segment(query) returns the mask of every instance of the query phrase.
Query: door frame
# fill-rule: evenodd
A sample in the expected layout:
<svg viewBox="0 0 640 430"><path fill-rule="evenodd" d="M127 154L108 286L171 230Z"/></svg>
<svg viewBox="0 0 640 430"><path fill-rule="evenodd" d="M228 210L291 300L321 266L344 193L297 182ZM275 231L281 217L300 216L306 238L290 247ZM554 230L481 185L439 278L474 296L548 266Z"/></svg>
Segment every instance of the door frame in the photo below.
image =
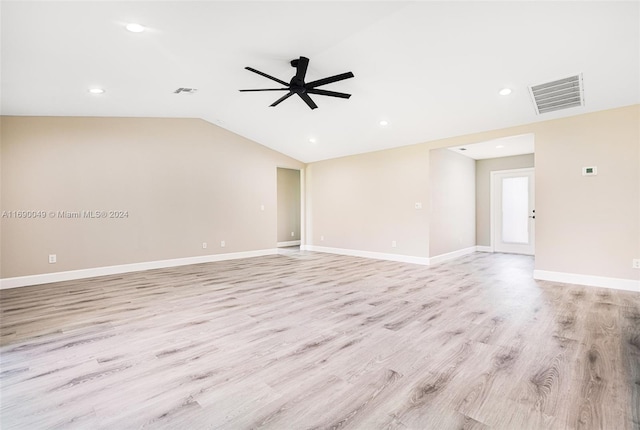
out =
<svg viewBox="0 0 640 430"><path fill-rule="evenodd" d="M306 239L306 224L305 220L306 216L306 207L305 203L306 199L305 180L305 169L303 168L288 167L277 165L276 168L276 241L276 248L292 246L300 246L301 251ZM279 200L281 197L278 192L278 170L281 169L291 170L299 172L299 197L300 201L299 214L299 228L300 238L292 241L279 242L277 241L279 232L278 219L278 208Z"/></svg>
<svg viewBox="0 0 640 430"><path fill-rule="evenodd" d="M535 167L530 167L524 168L502 170L490 171L490 224L491 252L496 252L497 218L497 198L495 188L497 184L496 182L499 175L508 174L532 173L534 180L532 184L533 200L535 207ZM533 230L531 235L531 239L533 244L533 253L528 255L535 255L535 222L532 222Z"/></svg>

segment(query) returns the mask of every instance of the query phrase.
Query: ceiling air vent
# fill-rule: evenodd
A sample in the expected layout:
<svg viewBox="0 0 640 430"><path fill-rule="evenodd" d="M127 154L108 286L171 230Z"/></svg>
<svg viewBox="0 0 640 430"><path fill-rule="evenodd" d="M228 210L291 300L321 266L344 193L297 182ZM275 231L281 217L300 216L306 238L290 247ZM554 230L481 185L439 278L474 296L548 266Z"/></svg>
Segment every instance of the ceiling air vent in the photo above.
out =
<svg viewBox="0 0 640 430"><path fill-rule="evenodd" d="M182 94L180 93L189 94L194 94L198 90L194 88L186 88L182 87L177 89L173 92L176 94Z"/></svg>
<svg viewBox="0 0 640 430"><path fill-rule="evenodd" d="M584 95L582 73L571 77L528 87L537 113L541 114L580 106L584 106Z"/></svg>

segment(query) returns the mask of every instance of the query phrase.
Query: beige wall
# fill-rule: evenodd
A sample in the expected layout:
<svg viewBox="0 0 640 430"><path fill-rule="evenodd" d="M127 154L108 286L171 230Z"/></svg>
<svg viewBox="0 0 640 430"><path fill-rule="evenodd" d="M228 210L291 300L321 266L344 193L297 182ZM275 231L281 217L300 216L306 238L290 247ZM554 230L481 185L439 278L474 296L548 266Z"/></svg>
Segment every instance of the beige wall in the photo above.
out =
<svg viewBox="0 0 640 430"><path fill-rule="evenodd" d="M277 168L277 194L278 208L277 212L278 224L278 242L287 242L300 240L300 228L301 222L300 213L301 205L300 182L300 171L291 169Z"/></svg>
<svg viewBox="0 0 640 430"><path fill-rule="evenodd" d="M549 122L536 129L536 269L627 279L640 279L640 270L631 268L631 259L640 257L640 112L637 106L573 117ZM583 166L597 166L599 175L583 177L581 171Z"/></svg>
<svg viewBox="0 0 640 430"><path fill-rule="evenodd" d="M1 209L5 211L26 210L62 211L119 210L128 211L128 219L2 219L2 278L212 254L276 248L277 225L276 166L302 168L301 163L204 121L194 119L68 118L3 117L1 133L2 175ZM57 254L58 264L48 264L48 254ZM201 248L203 241L208 243L208 249ZM226 241L226 248L219 247L222 240Z"/></svg>
<svg viewBox="0 0 640 430"><path fill-rule="evenodd" d="M475 246L475 160L446 149L435 149L430 152L429 176L430 186L430 255L432 257L456 251Z"/></svg>
<svg viewBox="0 0 640 430"><path fill-rule="evenodd" d="M319 246L365 251L427 257L429 248L428 237L428 148L421 146L410 146L314 163L306 168L307 220L307 244ZM422 210L415 210L416 202L424 204ZM396 241L397 247L391 247L392 241Z"/></svg>
<svg viewBox="0 0 640 430"><path fill-rule="evenodd" d="M491 221L490 192L491 172L496 171L534 167L534 154L521 155L489 159L477 160L476 163L476 244L480 246L491 246Z"/></svg>
<svg viewBox="0 0 640 430"><path fill-rule="evenodd" d="M2 219L1 277L6 277L275 247L277 240L277 167L302 168L303 164L203 121L189 119L46 118L4 117L1 124L1 210L127 210L130 217L122 220L60 219L30 220ZM430 257L430 150L528 133L536 135L536 269L540 270L638 280L640 271L631 267L631 260L640 256L640 106L634 106L440 140L395 149L313 163L306 168L307 244L420 257ZM598 176L585 178L581 175L582 166L598 166ZM47 254L58 254L58 264L47 265ZM415 202L422 202L423 210L415 210ZM227 242L227 248L219 248L220 239ZM206 240L210 248L201 249Z"/></svg>
<svg viewBox="0 0 640 430"><path fill-rule="evenodd" d="M415 201L429 201L429 149L470 144L503 137L534 133L536 146L536 269L549 271L636 280L640 279L640 271L631 267L631 260L640 256L640 106L634 106L445 139L401 148L313 163L307 167L310 199L307 203L310 239L311 244L366 251L389 252L414 256L429 256L429 215L427 211L416 211L413 207ZM581 166L598 166L599 175L595 177L581 177ZM396 236L399 249L390 249L389 243ZM325 242L319 242L320 234L325 236Z"/></svg>

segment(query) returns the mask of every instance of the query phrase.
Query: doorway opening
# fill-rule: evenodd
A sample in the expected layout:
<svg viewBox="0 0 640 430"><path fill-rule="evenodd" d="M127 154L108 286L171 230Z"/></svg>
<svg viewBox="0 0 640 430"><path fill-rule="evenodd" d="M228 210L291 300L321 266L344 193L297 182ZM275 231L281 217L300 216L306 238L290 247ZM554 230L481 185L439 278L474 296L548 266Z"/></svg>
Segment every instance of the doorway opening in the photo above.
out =
<svg viewBox="0 0 640 430"><path fill-rule="evenodd" d="M527 228L527 234L531 231L530 249L524 249L517 247L504 247L497 243L495 235L498 224L494 218L498 211L494 206L496 192L492 183L494 173L522 169L535 169L535 145L533 132L447 148L450 150L475 160L475 216L476 250L484 252L508 252L529 254L534 255L535 225L534 218L526 218ZM506 182L506 192L510 196L516 195L523 198L524 182L527 181L527 188L526 198L534 198L534 176L527 179L513 179ZM522 236L524 222L521 216L513 220L508 217L507 222L514 228L520 227L518 231L510 229L505 232L506 238L498 238L507 244L520 244L525 241ZM507 208L514 215L523 212L523 206L508 200L507 204L513 204ZM534 208L532 200L526 208L531 211L527 216L535 216L533 212Z"/></svg>
<svg viewBox="0 0 640 430"><path fill-rule="evenodd" d="M301 220L301 174L300 170L284 168L277 168L277 247L284 249L298 250L301 244L301 238L302 234L301 229L302 225Z"/></svg>

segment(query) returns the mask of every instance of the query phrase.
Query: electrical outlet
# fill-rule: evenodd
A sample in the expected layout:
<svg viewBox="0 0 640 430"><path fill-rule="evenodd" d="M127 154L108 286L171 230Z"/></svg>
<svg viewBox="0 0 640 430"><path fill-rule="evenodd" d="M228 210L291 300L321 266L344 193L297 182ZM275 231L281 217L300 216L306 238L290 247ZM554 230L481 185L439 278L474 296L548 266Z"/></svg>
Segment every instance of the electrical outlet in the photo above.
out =
<svg viewBox="0 0 640 430"><path fill-rule="evenodd" d="M415 205L415 209L418 210L422 209L422 203L420 202L416 202Z"/></svg>
<svg viewBox="0 0 640 430"><path fill-rule="evenodd" d="M324 236L320 236L320 241L324 241Z"/></svg>
<svg viewBox="0 0 640 430"><path fill-rule="evenodd" d="M205 242L202 243L202 248L205 249L207 249L207 243Z"/></svg>
<svg viewBox="0 0 640 430"><path fill-rule="evenodd" d="M295 233L293 232L291 232L291 237L295 237Z"/></svg>
<svg viewBox="0 0 640 430"><path fill-rule="evenodd" d="M265 206L263 205L261 205L260 208L261 211L264 211L265 210Z"/></svg>
<svg viewBox="0 0 640 430"><path fill-rule="evenodd" d="M391 247L395 248L397 246L397 242L395 240L391 242Z"/></svg>
<svg viewBox="0 0 640 430"><path fill-rule="evenodd" d="M220 246L223 247L227 246L226 245L225 241L224 240L220 242Z"/></svg>
<svg viewBox="0 0 640 430"><path fill-rule="evenodd" d="M640 269L640 259L633 259L632 262L632 267L636 269Z"/></svg>
<svg viewBox="0 0 640 430"><path fill-rule="evenodd" d="M49 264L53 264L57 262L57 255L55 254L51 254L48 256L48 260Z"/></svg>

